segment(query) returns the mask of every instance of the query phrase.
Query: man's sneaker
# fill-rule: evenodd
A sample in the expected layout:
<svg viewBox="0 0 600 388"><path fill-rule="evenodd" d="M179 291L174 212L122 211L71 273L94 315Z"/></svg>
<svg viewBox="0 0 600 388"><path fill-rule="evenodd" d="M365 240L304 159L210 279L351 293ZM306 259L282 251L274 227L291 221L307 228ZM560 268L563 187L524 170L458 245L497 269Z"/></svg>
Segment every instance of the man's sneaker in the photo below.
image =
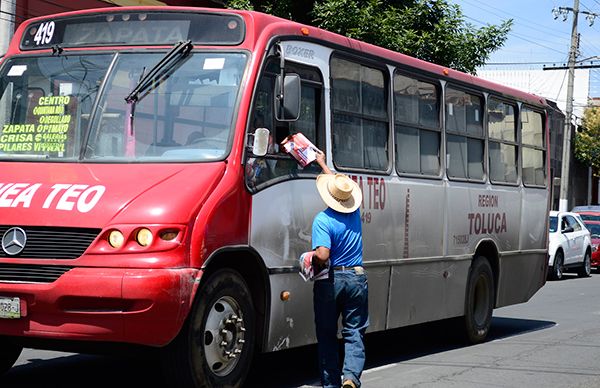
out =
<svg viewBox="0 0 600 388"><path fill-rule="evenodd" d="M356 384L353 381L349 379L343 382L342 388L357 388Z"/></svg>

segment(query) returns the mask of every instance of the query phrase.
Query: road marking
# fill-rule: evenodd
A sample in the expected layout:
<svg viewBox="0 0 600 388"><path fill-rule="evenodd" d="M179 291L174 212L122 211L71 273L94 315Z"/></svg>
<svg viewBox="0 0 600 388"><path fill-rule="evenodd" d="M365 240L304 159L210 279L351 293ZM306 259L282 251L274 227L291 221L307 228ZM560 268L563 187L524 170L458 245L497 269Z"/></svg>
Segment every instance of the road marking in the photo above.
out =
<svg viewBox="0 0 600 388"><path fill-rule="evenodd" d="M382 366L369 369L363 371L363 374L366 374L383 370L387 369L392 368L398 365L397 363L392 363L394 364L390 364Z"/></svg>

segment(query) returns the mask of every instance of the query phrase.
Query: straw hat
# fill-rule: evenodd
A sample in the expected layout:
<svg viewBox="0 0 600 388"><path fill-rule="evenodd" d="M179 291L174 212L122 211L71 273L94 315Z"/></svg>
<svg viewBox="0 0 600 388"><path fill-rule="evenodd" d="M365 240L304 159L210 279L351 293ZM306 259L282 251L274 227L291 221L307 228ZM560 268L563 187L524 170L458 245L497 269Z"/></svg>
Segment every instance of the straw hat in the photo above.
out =
<svg viewBox="0 0 600 388"><path fill-rule="evenodd" d="M342 213L352 213L362 204L362 193L357 183L344 174L320 174L317 178L316 183L319 193L324 202L332 209Z"/></svg>

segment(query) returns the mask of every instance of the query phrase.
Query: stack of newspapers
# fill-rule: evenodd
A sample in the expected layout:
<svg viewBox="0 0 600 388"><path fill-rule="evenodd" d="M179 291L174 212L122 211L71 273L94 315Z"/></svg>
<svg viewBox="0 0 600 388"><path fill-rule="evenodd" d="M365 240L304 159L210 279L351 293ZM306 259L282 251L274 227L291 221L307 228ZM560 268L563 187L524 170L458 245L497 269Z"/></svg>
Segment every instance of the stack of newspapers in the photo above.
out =
<svg viewBox="0 0 600 388"><path fill-rule="evenodd" d="M300 256L299 263L300 269L299 273L302 278L306 281L312 281L326 279L328 278L330 267L330 263L329 259L324 265L314 264L313 261L314 251L308 251L310 252L305 252Z"/></svg>

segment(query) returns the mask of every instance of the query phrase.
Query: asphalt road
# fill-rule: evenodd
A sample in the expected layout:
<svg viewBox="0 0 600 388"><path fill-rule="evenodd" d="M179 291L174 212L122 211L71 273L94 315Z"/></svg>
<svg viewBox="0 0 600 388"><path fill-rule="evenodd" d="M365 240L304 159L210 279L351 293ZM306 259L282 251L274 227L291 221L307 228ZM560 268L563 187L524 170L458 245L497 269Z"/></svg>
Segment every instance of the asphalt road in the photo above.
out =
<svg viewBox="0 0 600 388"><path fill-rule="evenodd" d="M490 336L486 343L466 347L452 332L448 321L399 329L383 334L379 333L367 335L367 366L362 379L364 388L403 387L545 387L600 387L600 275L594 273L592 277L580 279L569 275L562 281L548 283L527 303L495 310ZM0 387L33 387L56 388L104 387L117 388L134 386L161 387L161 378L157 364L152 358L141 356L103 356L41 351L25 349L14 368L0 380ZM310 346L261 356L253 366L247 386L253 388L318 386L318 374L316 366L316 346Z"/></svg>

